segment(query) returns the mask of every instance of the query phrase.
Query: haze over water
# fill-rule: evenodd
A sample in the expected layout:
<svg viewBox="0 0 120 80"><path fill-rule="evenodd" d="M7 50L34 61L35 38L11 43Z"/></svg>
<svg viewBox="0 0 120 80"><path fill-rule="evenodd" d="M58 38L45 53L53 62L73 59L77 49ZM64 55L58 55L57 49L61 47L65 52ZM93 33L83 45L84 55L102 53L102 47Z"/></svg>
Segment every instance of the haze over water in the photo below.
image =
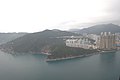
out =
<svg viewBox="0 0 120 80"><path fill-rule="evenodd" d="M0 52L0 80L118 80L118 78L120 74L120 52L112 53L108 53L95 55L83 58L79 58L75 59L67 60L52 62L45 62L45 58L47 58L43 55L24 55L14 56L6 53Z"/></svg>

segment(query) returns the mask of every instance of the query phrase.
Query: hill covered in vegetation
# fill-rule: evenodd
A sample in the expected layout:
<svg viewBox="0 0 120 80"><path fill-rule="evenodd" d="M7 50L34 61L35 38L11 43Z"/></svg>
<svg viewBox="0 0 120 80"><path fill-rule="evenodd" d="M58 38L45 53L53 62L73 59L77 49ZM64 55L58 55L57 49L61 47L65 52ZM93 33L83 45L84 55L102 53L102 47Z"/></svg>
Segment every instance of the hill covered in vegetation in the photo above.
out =
<svg viewBox="0 0 120 80"><path fill-rule="evenodd" d="M7 52L23 53L32 53L30 52L40 53L41 51L50 50L51 47L54 46L64 45L65 47L65 43L62 38L58 38L64 36L73 36L77 35L78 37L78 34L73 33L64 31L56 30L45 30L45 31L34 33L28 34L22 37L16 39L0 46L1 49Z"/></svg>

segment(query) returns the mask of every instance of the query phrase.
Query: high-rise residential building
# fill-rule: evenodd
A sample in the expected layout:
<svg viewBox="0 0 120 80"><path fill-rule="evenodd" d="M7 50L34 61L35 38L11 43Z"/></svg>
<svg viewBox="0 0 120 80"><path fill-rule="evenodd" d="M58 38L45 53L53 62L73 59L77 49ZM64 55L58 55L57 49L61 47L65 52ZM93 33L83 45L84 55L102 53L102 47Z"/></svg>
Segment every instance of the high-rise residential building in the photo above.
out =
<svg viewBox="0 0 120 80"><path fill-rule="evenodd" d="M116 41L115 37L116 39L115 34L113 34L110 32L101 32L100 39L99 38L99 42L98 46L99 44L99 49L106 50L111 50L116 49L115 41Z"/></svg>
<svg viewBox="0 0 120 80"><path fill-rule="evenodd" d="M120 50L120 33L115 33L116 37L116 44L117 50Z"/></svg>

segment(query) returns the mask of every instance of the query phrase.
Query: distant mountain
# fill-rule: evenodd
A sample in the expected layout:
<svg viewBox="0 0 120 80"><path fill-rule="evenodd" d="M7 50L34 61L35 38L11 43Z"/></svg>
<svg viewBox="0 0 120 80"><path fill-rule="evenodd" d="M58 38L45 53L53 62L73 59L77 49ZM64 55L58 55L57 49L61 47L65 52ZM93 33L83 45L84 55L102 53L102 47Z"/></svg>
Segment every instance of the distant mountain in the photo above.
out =
<svg viewBox="0 0 120 80"><path fill-rule="evenodd" d="M7 42L11 41L17 38L25 35L26 34L28 33L0 33L0 45Z"/></svg>
<svg viewBox="0 0 120 80"><path fill-rule="evenodd" d="M71 29L68 31L72 32L76 32L80 30L81 29Z"/></svg>
<svg viewBox="0 0 120 80"><path fill-rule="evenodd" d="M10 51L21 53L34 52L39 53L43 50L44 51L45 49L48 50L52 47L50 46L65 45L64 41L61 39L57 37L66 36L70 36L79 35L74 33L64 31L56 30L45 30L45 31L34 33L28 34L22 37L16 39L0 46L5 51L9 52Z"/></svg>
<svg viewBox="0 0 120 80"><path fill-rule="evenodd" d="M72 31L72 32L81 33L79 34L85 33L98 34L100 34L102 32L110 32L115 33L120 32L120 26L113 24L100 24L102 25L97 25L90 27L82 29L80 29Z"/></svg>

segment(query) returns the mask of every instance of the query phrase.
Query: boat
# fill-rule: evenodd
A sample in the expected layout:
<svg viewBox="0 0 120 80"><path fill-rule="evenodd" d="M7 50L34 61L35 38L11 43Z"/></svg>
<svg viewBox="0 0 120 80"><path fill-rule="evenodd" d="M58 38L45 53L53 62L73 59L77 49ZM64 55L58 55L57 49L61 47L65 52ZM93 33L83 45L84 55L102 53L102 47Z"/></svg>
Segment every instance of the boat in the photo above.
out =
<svg viewBox="0 0 120 80"><path fill-rule="evenodd" d="M43 54L47 55L51 55L51 53L45 52L40 52Z"/></svg>

